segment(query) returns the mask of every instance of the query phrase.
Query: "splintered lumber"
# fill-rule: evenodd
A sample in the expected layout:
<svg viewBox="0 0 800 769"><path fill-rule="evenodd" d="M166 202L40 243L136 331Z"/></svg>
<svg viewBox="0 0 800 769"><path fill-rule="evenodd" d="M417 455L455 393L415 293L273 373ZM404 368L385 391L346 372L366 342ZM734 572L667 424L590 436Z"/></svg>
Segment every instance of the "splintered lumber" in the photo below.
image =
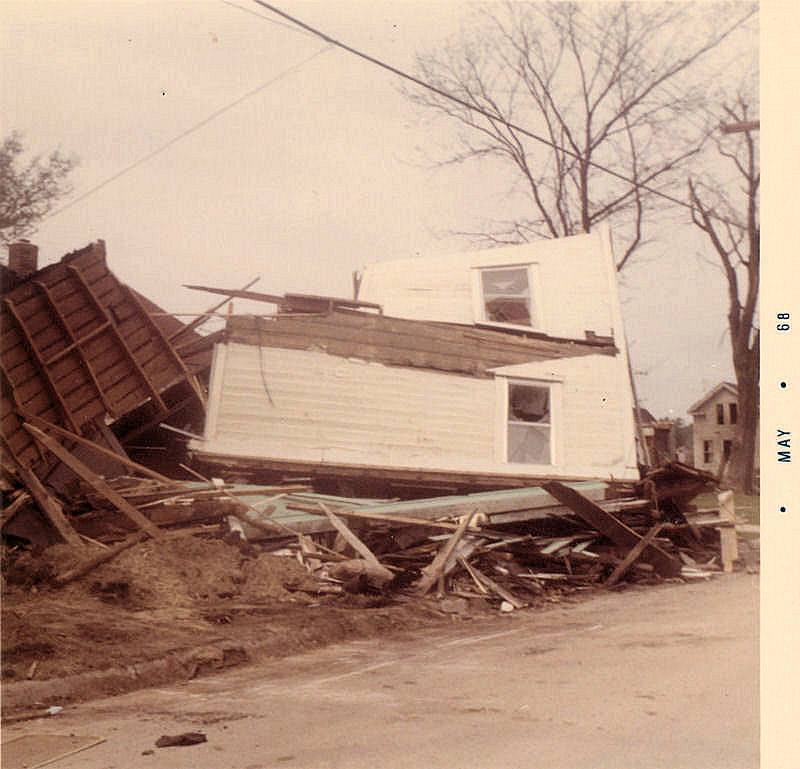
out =
<svg viewBox="0 0 800 769"><path fill-rule="evenodd" d="M54 439L27 422L23 424L24 429L94 489L125 515L140 528L155 539L161 539L162 533L158 527L127 501L104 480Z"/></svg>
<svg viewBox="0 0 800 769"><path fill-rule="evenodd" d="M51 423L35 415L26 412L22 412L26 421L45 431L52 432L61 437L73 441L102 455L112 459L132 469L163 483L172 484L174 481L130 459L126 456L118 453L73 432Z"/></svg>
<svg viewBox="0 0 800 769"><path fill-rule="evenodd" d="M386 576L385 582L393 578L392 572L382 565L377 558L361 539L340 519L335 515L320 501L319 505L331 523L341 535L364 559L367 563L371 565L373 572L384 572Z"/></svg>
<svg viewBox="0 0 800 769"><path fill-rule="evenodd" d="M609 588L614 585L627 570L642 553L647 546L651 543L664 527L664 523L659 523L652 527L642 539L634 546L626 557L615 569L606 581L603 586Z"/></svg>
<svg viewBox="0 0 800 769"><path fill-rule="evenodd" d="M376 521L396 524L434 528L451 531L457 530L459 525L455 523L382 513L369 512L351 509L337 509L331 511L336 515L342 517ZM319 505L291 500L287 505L290 509L319 514Z"/></svg>
<svg viewBox="0 0 800 769"><path fill-rule="evenodd" d="M225 513L233 516L242 521L251 525L269 535L274 536L279 533L289 534L292 536L299 536L292 530L285 530L289 527L282 527L275 523L263 521L259 518L255 518L249 515L243 510L238 510L233 508ZM252 509L260 515L267 514L271 511L270 507L260 511L247 505L248 509ZM237 500L242 505L247 504Z"/></svg>
<svg viewBox="0 0 800 769"><path fill-rule="evenodd" d="M70 582L83 576L101 564L111 560L125 550L144 540L148 536L147 532L141 531L136 533L117 545L104 551L76 567L57 576L53 580L54 584L58 586L62 586Z"/></svg>
<svg viewBox="0 0 800 769"><path fill-rule="evenodd" d="M307 540L305 535L278 521L272 521L268 524L260 519L266 512L241 500L220 486L220 493L242 506L256 513L259 518L254 518L233 508L231 514L243 521L252 525L273 536L279 531L297 538L299 546L303 548ZM180 464L181 467L199 479L210 485L216 485L212 480L205 477L191 468L184 464ZM269 502L284 496L284 494L279 494L264 501Z"/></svg>
<svg viewBox="0 0 800 769"><path fill-rule="evenodd" d="M169 335L168 341L174 343L176 339L183 335L192 331L202 325L206 320L232 300L233 296L229 296L220 302L219 302L187 324ZM245 291L253 286L260 280L260 275L248 282L241 290Z"/></svg>
<svg viewBox="0 0 800 769"><path fill-rule="evenodd" d="M461 539L464 535L471 522L472 518L479 512L477 507L472 512L464 516L457 529L447 541L436 556L431 564L422 570L423 575L417 584L417 591L423 595L427 593L443 573L448 559Z"/></svg>
<svg viewBox="0 0 800 769"><path fill-rule="evenodd" d="M618 545L628 548L634 547L640 540L640 535L617 518L577 491L557 481L550 481L540 484L546 491L563 504L569 507L580 517ZM650 542L644 549L644 557L653 564L660 575L668 577L675 576L680 572L681 566L679 559L674 558L655 544Z"/></svg>
<svg viewBox="0 0 800 769"><path fill-rule="evenodd" d="M20 479L45 515L65 541L74 546L83 547L83 542L65 515L60 504L56 499L44 486L30 469L17 464L16 470Z"/></svg>
<svg viewBox="0 0 800 769"><path fill-rule="evenodd" d="M735 527L735 518L734 495L733 491L727 490L718 495L720 518L731 525L720 527L720 535L721 557L724 572L732 572L733 564L738 558L738 545Z"/></svg>
<svg viewBox="0 0 800 769"><path fill-rule="evenodd" d="M527 604L512 594L481 571L476 566L470 566L470 574L475 577L489 589L498 595L502 599L508 602L517 609L524 608Z"/></svg>
<svg viewBox="0 0 800 769"><path fill-rule="evenodd" d="M481 594L487 594L488 590L485 585L481 582L471 566L469 564L464 558L459 558L458 562L470 576Z"/></svg>

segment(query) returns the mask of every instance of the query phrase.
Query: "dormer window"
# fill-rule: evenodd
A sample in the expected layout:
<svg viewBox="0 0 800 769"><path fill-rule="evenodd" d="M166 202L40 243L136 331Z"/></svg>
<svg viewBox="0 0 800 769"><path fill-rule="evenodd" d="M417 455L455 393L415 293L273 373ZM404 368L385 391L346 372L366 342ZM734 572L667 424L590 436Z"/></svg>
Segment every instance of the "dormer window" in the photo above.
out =
<svg viewBox="0 0 800 769"><path fill-rule="evenodd" d="M511 266L484 267L478 269L476 318L478 322L531 329L538 328L540 324L532 274L532 265L515 265Z"/></svg>

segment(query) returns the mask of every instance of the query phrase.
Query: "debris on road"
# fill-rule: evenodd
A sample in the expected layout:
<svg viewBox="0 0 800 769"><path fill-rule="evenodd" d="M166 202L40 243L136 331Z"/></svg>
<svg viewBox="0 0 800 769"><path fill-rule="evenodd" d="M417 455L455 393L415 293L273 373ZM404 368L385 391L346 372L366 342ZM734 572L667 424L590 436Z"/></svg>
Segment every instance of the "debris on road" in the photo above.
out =
<svg viewBox="0 0 800 769"><path fill-rule="evenodd" d="M178 735L172 736L165 735L157 739L155 743L156 747L162 748L165 747L190 746L203 743L207 741L207 737L204 733L194 732L189 732Z"/></svg>

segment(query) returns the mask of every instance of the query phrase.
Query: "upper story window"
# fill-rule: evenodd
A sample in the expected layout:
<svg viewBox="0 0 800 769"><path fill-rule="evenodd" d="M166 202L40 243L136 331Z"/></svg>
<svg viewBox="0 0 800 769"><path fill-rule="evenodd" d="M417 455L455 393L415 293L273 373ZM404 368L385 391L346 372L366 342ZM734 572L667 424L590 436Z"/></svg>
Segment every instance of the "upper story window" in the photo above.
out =
<svg viewBox="0 0 800 769"><path fill-rule="evenodd" d="M540 326L534 281L532 271L532 265L515 265L509 266L486 267L477 269L476 314L478 322L507 325L523 328L536 328Z"/></svg>
<svg viewBox="0 0 800 769"><path fill-rule="evenodd" d="M731 402L729 405L729 424L733 425L737 424L737 420L738 416L737 411L737 403Z"/></svg>
<svg viewBox="0 0 800 769"><path fill-rule="evenodd" d="M717 419L716 420L718 425L722 425L725 423L724 416L724 404L719 403L716 407L716 415Z"/></svg>

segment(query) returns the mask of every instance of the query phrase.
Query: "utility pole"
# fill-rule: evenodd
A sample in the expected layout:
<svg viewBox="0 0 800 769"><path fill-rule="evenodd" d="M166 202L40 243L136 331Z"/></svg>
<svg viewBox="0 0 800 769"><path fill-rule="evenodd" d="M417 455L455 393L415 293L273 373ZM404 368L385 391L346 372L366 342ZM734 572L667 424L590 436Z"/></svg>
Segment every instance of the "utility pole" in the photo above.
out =
<svg viewBox="0 0 800 769"><path fill-rule="evenodd" d="M752 121L748 121L732 123L728 124L724 123L720 123L720 129L726 134L756 130L760 130L760 120L754 120Z"/></svg>

